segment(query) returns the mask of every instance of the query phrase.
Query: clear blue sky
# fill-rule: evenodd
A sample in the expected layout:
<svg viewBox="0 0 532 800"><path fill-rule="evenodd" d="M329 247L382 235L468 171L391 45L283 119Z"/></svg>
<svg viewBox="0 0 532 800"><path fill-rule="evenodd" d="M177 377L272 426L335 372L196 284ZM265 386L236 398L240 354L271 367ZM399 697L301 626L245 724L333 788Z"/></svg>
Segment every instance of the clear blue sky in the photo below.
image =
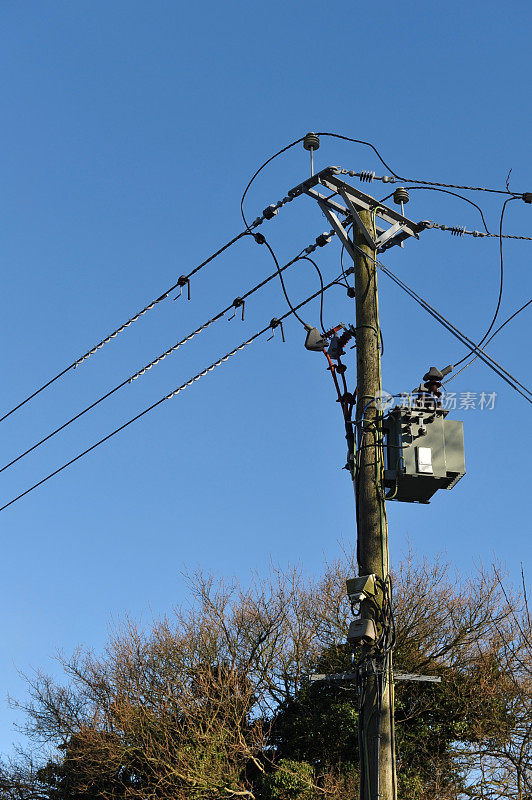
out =
<svg viewBox="0 0 532 800"><path fill-rule="evenodd" d="M266 157L308 130L329 130L376 142L395 171L410 177L502 187L510 167L515 191L532 190L529 85L530 4L522 2L360 3L352 2L178 3L168 0L3 1L0 16L2 203L2 410L10 407L82 353L241 229L238 199L251 174ZM197 565L243 579L272 560L314 571L354 534L353 492L341 467L346 456L341 419L321 356L305 352L298 322L285 325L287 342L262 340L0 515L3 544L1 566L0 751L7 752L16 735L6 695L25 697L19 671L54 670L53 653L82 644L101 649L111 624L125 614L147 621L186 599L182 570ZM495 556L505 561L514 580L530 553L529 493L530 407L480 363L455 380L456 392L498 392L495 409L453 413L465 423L468 474L452 492L440 492L430 506L389 504L390 538L395 561L410 544L429 557L442 549L461 571ZM192 283L192 301L167 302L0 426L3 463L148 361L273 270L267 251L246 239L200 273ZM0 477L0 500L4 502L210 363L287 308L277 281L247 303L245 321L223 321ZM493 312L498 288L498 241L460 238L431 231L386 255L385 262L474 338L484 330ZM385 346L384 387L393 393L413 388L430 365L441 367L463 355L460 345L381 275L380 299ZM303 197L264 229L284 262L327 228L317 209ZM308 175L308 155L298 146L265 170L248 196L251 218ZM532 295L532 242L507 242L503 318ZM458 199L414 191L406 212L412 217L480 228L475 210ZM524 314L495 340L489 351L525 383L530 383L529 315ZM324 140L316 164L382 171L369 149ZM303 298L317 286L311 265L302 262L286 278L293 299ZM532 235L532 206L511 203L505 221L506 231ZM337 288L326 297L325 320L350 322L354 309ZM339 248L333 243L317 255L330 278L339 268ZM481 195L491 230L497 229L500 198ZM316 303L304 315L317 324Z"/></svg>

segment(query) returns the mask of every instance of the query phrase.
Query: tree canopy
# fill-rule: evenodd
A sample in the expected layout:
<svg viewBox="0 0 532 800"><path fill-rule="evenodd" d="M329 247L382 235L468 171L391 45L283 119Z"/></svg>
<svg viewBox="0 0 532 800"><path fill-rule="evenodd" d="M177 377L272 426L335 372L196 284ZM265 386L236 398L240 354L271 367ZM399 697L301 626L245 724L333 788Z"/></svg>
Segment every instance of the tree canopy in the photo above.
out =
<svg viewBox="0 0 532 800"><path fill-rule="evenodd" d="M80 649L71 657L60 657L65 679L61 683L39 673L29 680L29 701L24 703L29 750L4 765L0 777L0 796L9 800L141 800L171 797L176 800L213 800L243 797L252 800L310 800L317 798L352 799L358 787L357 701L352 685L309 683L308 674L349 670L352 657L344 641L351 614L345 594L345 578L355 573L352 555L326 566L322 575L311 578L294 569L274 569L245 587L198 573L188 577L193 603L144 630L128 620L112 636L103 655ZM469 578L459 579L441 559L435 563L407 558L394 574L394 601L397 637L395 664L399 670L442 676L441 684L395 683L399 797L411 800L455 800L462 798L529 800L532 796L532 662L531 629L524 593L509 590L497 568L481 569Z"/></svg>

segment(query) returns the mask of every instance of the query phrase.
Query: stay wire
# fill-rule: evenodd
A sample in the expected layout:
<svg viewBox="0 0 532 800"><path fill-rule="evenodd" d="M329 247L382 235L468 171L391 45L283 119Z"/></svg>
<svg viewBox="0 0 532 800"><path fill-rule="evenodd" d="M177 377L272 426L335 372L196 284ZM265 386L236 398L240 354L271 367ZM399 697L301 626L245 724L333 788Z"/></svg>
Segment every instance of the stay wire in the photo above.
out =
<svg viewBox="0 0 532 800"><path fill-rule="evenodd" d="M230 311L236 307L234 301L232 303L172 346L136 372L121 382L71 418L6 464L0 468L0 473L9 468L77 420L124 387L143 375L153 367L222 318ZM238 298L239 306L248 298L278 276L277 270ZM312 260L302 255L309 248L305 248L294 258L279 268L281 272L287 269L299 260ZM321 277L321 273L315 263L320 275L321 285L321 308L323 308L323 281ZM317 244L310 247L318 247Z"/></svg>
<svg viewBox="0 0 532 800"><path fill-rule="evenodd" d="M247 228L225 244L185 276L182 276L186 281L178 280L156 299L150 302L97 344L58 373L0 417L0 422L2 422L71 370L76 368L105 345L131 325L147 312L152 310L163 301L176 289L186 282L200 270L249 233Z"/></svg>
<svg viewBox="0 0 532 800"><path fill-rule="evenodd" d="M271 323L243 342L237 347L230 351L189 380L158 400L80 453L5 504L0 507L0 512L6 509L82 458L132 424L197 381L252 343L272 328ZM280 317L278 321L279 323L320 295L321 289L303 301ZM324 291L328 290L336 281L332 281L324 287Z"/></svg>

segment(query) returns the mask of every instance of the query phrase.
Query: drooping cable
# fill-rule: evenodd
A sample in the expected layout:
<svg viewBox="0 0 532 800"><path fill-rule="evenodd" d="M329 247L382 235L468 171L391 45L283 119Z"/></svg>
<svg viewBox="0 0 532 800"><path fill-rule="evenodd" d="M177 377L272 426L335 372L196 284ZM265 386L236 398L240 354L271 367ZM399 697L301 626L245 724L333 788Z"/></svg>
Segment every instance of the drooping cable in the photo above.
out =
<svg viewBox="0 0 532 800"><path fill-rule="evenodd" d="M299 260L305 260L310 262L314 267L318 275L319 280L321 288L320 301L320 323L322 332L326 330L323 318L324 302L324 285L323 276L316 262L311 258L307 255L302 256Z"/></svg>
<svg viewBox="0 0 532 800"><path fill-rule="evenodd" d="M302 137L287 145L281 149L265 161L253 174L246 187L241 198L240 207L241 215L248 232L250 229L244 211L244 203L247 193L255 179L264 168L275 159L282 154L303 141L304 137Z"/></svg>
<svg viewBox="0 0 532 800"><path fill-rule="evenodd" d="M323 136L342 140L363 145L371 148L383 165L391 172L393 176L400 180L404 180L400 176L396 174L384 160L376 147L372 143L343 135L330 132L318 132L316 136Z"/></svg>
<svg viewBox="0 0 532 800"><path fill-rule="evenodd" d="M306 327L306 324L297 313L294 307L291 302L287 291L279 264L278 260L272 248L264 236L261 235L262 241L266 246L272 257L274 261L280 281L284 296L291 311L304 328Z"/></svg>
<svg viewBox="0 0 532 800"><path fill-rule="evenodd" d="M72 424L121 389L136 380L162 361L222 318L232 310L244 306L244 302L252 295L278 276L278 270L236 299L229 305L215 315L136 372L122 381L71 418L0 468L0 474ZM328 235L322 234L318 237L315 243L305 248L294 258L278 269L281 273L300 260L311 260L305 254L323 246L330 241L335 232L331 231ZM323 280L316 264L313 261L320 275L321 287L321 312L323 309Z"/></svg>
<svg viewBox="0 0 532 800"><path fill-rule="evenodd" d="M496 308L488 328L478 343L479 348L484 343L494 326L498 316L502 300L504 280L504 269L503 246L502 230L504 214L507 204L513 200L518 199L515 197L510 197L505 200L502 206L499 224L499 242L500 264L500 273L499 290ZM456 367L469 358L470 353L469 352L452 366Z"/></svg>
<svg viewBox="0 0 532 800"><path fill-rule="evenodd" d="M288 317L320 295L321 289L311 295L294 307L294 311L290 310L279 318L275 318L265 327L235 348L227 353L195 376L152 404L104 437L52 472L5 504L0 507L0 513L49 480L119 433L134 422L138 420L165 402L178 394L248 346L271 329L274 324L279 325ZM336 279L324 286L324 293L336 283Z"/></svg>
<svg viewBox="0 0 532 800"><path fill-rule="evenodd" d="M464 201L475 208L479 212L487 235L490 235L484 215L484 214L480 206L468 198L454 192L443 189L435 188L427 186L406 186L402 187L408 191L417 190L424 190L441 192L458 198ZM392 192L378 202L383 202L391 197L395 193Z"/></svg>

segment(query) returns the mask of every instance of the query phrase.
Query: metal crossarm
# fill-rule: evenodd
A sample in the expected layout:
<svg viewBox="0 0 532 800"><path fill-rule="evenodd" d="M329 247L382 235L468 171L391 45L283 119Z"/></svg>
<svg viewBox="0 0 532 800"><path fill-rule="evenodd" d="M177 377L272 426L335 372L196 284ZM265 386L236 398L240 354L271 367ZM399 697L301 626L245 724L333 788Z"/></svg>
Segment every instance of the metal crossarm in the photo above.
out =
<svg viewBox="0 0 532 800"><path fill-rule="evenodd" d="M424 223L415 223L393 209L378 203L376 199L345 182L338 175L341 171L339 167L329 166L290 190L288 196L295 197L305 194L315 200L337 234L342 243L352 257L352 246L346 228L346 223L355 225L365 239L367 244L381 253L392 246L400 244L409 237L419 238L419 233L427 227ZM376 239L363 223L359 214L361 210L375 212ZM318 185L324 187L332 194L324 194L317 189ZM387 227L378 224L377 220L387 223Z"/></svg>
<svg viewBox="0 0 532 800"><path fill-rule="evenodd" d="M358 678L357 673L344 672L331 674L312 674L308 676L311 683L319 682L328 683L336 683L340 682L347 683L356 683ZM432 683L442 683L442 676L433 676L410 673L394 670L393 673L393 681L400 681L425 682Z"/></svg>

